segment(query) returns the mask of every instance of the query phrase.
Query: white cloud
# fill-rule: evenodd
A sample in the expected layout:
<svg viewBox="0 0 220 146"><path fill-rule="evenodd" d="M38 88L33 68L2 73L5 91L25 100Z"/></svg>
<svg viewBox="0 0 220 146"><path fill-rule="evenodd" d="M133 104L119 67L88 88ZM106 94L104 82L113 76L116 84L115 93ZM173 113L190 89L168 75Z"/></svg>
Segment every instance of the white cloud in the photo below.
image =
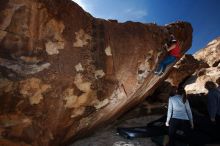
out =
<svg viewBox="0 0 220 146"><path fill-rule="evenodd" d="M94 1L88 0L72 0L82 7L84 10L88 12L95 17L106 19L116 19L120 22L123 22L131 20L132 21L141 21L141 19L148 15L147 10L142 8L138 9L137 6L135 9L133 6L129 6L120 2L119 2L116 0L113 1L115 2L110 2L106 3L109 5L103 5L106 4L102 1L104 0L92 0ZM109 0L105 0L107 1Z"/></svg>
<svg viewBox="0 0 220 146"><path fill-rule="evenodd" d="M143 17L147 16L147 11L145 10L141 10L131 9L127 9L124 11L125 15L129 16L133 19L139 19Z"/></svg>

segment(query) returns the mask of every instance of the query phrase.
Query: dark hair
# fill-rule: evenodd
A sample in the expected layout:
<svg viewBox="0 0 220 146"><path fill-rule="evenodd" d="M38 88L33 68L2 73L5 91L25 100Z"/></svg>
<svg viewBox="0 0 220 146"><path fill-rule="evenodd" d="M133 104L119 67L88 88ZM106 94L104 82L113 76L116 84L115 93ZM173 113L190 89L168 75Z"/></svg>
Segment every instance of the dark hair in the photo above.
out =
<svg viewBox="0 0 220 146"><path fill-rule="evenodd" d="M177 87L173 86L172 85L169 96L171 97L175 95L176 95L176 93Z"/></svg>
<svg viewBox="0 0 220 146"><path fill-rule="evenodd" d="M174 34L171 33L170 36L170 40L174 40L175 38Z"/></svg>
<svg viewBox="0 0 220 146"><path fill-rule="evenodd" d="M216 88L216 84L212 81L207 81L205 84L205 88L208 90L210 90Z"/></svg>
<svg viewBox="0 0 220 146"><path fill-rule="evenodd" d="M183 104L184 103L185 103L187 99L186 92L184 88L182 87L178 87L177 92L178 95L182 95Z"/></svg>
<svg viewBox="0 0 220 146"><path fill-rule="evenodd" d="M171 33L169 37L168 39L167 37L167 44L169 48L170 46L177 43L177 41L174 35Z"/></svg>

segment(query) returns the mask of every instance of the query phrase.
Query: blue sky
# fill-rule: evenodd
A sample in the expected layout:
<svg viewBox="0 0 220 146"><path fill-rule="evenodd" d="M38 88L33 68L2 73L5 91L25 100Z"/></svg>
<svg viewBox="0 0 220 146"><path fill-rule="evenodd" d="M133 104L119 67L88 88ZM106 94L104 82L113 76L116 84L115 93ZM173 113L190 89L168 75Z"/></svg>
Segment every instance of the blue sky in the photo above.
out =
<svg viewBox="0 0 220 146"><path fill-rule="evenodd" d="M199 49L205 47L207 43L219 36L220 36L220 0L72 0L79 4L85 10L94 16L94 17L106 19L116 19L120 22L131 21L136 21L146 23L155 22L160 25L164 25L178 20L189 21L192 25L194 30L193 35L193 43L191 49L187 53L193 54L195 52Z"/></svg>

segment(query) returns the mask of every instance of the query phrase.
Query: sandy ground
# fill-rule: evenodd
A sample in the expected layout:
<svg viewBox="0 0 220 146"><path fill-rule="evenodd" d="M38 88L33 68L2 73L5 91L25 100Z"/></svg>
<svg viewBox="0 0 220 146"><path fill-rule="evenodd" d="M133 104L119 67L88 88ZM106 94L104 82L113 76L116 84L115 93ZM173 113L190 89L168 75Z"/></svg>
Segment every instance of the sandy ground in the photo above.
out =
<svg viewBox="0 0 220 146"><path fill-rule="evenodd" d="M140 126L144 126L151 121L158 119L159 115L155 115L151 116L147 116L134 118L126 120L120 120L116 121L112 124L106 127L99 130L93 134L88 137L79 140L75 142L71 145L69 146L156 146L151 140L150 138L139 138L131 140L128 140L118 135L116 132L117 127L127 127Z"/></svg>

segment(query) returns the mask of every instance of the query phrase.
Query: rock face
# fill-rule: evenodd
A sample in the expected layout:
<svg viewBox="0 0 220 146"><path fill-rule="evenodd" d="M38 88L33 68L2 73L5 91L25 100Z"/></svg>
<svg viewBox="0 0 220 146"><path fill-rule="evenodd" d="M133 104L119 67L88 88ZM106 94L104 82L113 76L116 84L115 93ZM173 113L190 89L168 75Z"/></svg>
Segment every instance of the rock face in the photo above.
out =
<svg viewBox="0 0 220 146"><path fill-rule="evenodd" d="M192 107L202 113L207 114L207 97L206 95L207 91L204 87L206 81L211 81L216 82L216 80L220 78L220 68L219 64L220 46L220 38L217 38L209 43L206 48L201 49L192 56L193 55L184 55L175 65L168 76L168 77L155 91L150 97L153 101L158 100L167 103L168 98L174 86L177 87L180 85L184 86L189 98L191 107Z"/></svg>
<svg viewBox="0 0 220 146"><path fill-rule="evenodd" d="M206 81L211 81L216 82L216 80L220 78L220 74L219 57L218 57L220 54L220 39L218 38L216 38L216 39L212 41L204 48L195 53L193 56L197 59L201 61L203 61L209 65L208 67L203 67L196 71L184 84L185 84L185 88L187 92L188 96L190 100L191 106L198 111L204 114L207 114L208 116L207 107L207 95L206 93L208 92L204 87Z"/></svg>
<svg viewBox="0 0 220 146"><path fill-rule="evenodd" d="M220 78L220 69L218 65L218 56L220 55L218 49L219 51L219 37L208 44L206 48L200 50L193 55L197 60L198 58L198 62L204 62L204 64L201 64L199 68L186 80L183 81L185 88L186 92L187 92L191 107L204 114L207 114L207 92L208 92L204 87L206 81L211 81L216 82L216 80ZM191 68L189 68L185 70L187 71Z"/></svg>
<svg viewBox="0 0 220 146"><path fill-rule="evenodd" d="M220 51L220 37L219 37L215 39L214 40L207 44L207 46L194 54L194 56L197 60L201 60L209 64L210 67L214 67L218 66L218 65L220 62L220 57L219 59Z"/></svg>
<svg viewBox="0 0 220 146"><path fill-rule="evenodd" d="M209 67L210 66L202 61L200 61L196 60L192 55L186 54L178 61L172 69L167 78L155 91L153 95L151 97L167 103L168 97L169 97L171 92L172 92L172 89L177 87L190 77L195 72L200 70L200 69Z"/></svg>
<svg viewBox="0 0 220 146"><path fill-rule="evenodd" d="M217 79L220 78L220 68L219 64L220 58L219 60L220 52L220 38L218 37L212 41L204 48L195 53L194 56L197 59L203 61L209 65L209 67L207 68L202 68L198 71L190 78L187 80L186 84L186 88L185 88L189 95L190 94L198 94L207 93L207 91L204 87L205 82L207 81L211 81L216 82Z"/></svg>
<svg viewBox="0 0 220 146"><path fill-rule="evenodd" d="M89 14L85 12L76 4L69 0L0 0L0 7L0 108L0 145L30 145L34 146L65 145L71 140L88 133L101 124L112 121L125 111L141 101L145 96L150 94L159 84L165 78L156 76L151 72L166 54L165 50L161 49L165 39L172 33L176 36L180 43L182 50L182 54L191 47L192 35L192 28L189 23L181 22L173 23L164 27L153 24L144 24L131 22L121 23L94 18Z"/></svg>
<svg viewBox="0 0 220 146"><path fill-rule="evenodd" d="M186 54L176 63L169 75L167 79L165 80L168 81L173 86L179 86L179 84L183 82L186 78L191 76L193 73L203 68L208 68L209 66L208 64L203 62L204 61L199 61L197 60L191 55Z"/></svg>
<svg viewBox="0 0 220 146"><path fill-rule="evenodd" d="M209 92L204 88L204 86L206 82L207 81L211 81L216 82L217 79L220 78L220 67L209 67L211 68L202 69L196 74L194 75L185 82L186 86L185 88L188 94L198 94L205 93Z"/></svg>

